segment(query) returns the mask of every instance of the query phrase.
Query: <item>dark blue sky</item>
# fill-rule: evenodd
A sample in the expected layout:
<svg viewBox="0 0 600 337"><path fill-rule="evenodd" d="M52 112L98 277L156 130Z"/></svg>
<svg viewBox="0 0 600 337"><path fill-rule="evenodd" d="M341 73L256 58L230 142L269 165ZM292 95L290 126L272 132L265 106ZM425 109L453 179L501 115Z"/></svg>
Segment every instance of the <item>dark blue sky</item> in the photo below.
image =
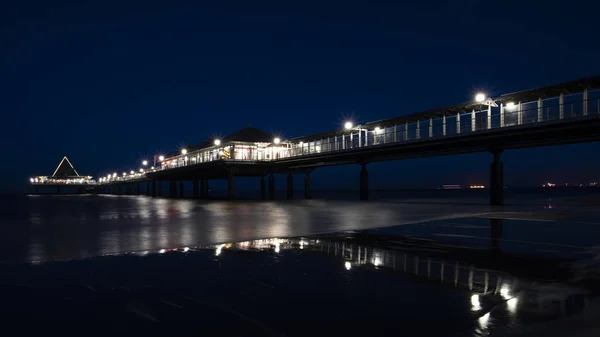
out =
<svg viewBox="0 0 600 337"><path fill-rule="evenodd" d="M0 170L0 192L21 191L31 174L51 174L63 155L67 155L80 173L95 175L130 168L151 155L198 143L214 135L225 135L249 124L290 137L338 128L345 115L362 122L463 102L480 89L493 95L600 74L597 15L600 5L593 1L531 1L440 1L436 2L370 1L137 1L21 1L3 2L0 8L0 109L3 119L1 136L3 164ZM599 179L600 163L597 143L512 151L503 154L507 184L538 184L544 180L573 181ZM372 187L434 187L446 183L487 183L489 153L372 164ZM324 169L315 173L314 187L355 187L358 183L358 165Z"/></svg>

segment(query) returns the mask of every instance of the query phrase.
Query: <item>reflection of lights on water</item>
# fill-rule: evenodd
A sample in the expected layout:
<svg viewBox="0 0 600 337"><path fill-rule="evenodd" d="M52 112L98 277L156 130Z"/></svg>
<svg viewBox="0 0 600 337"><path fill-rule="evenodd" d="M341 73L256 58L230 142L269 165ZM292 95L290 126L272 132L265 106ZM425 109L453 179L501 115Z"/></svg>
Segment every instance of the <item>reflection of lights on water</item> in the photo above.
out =
<svg viewBox="0 0 600 337"><path fill-rule="evenodd" d="M518 299L519 298L515 297L506 302L507 304L507 308L509 312L514 313L516 312L518 303Z"/></svg>
<svg viewBox="0 0 600 337"><path fill-rule="evenodd" d="M350 270L352 266L350 262L348 261L346 261L344 265L346 270Z"/></svg>
<svg viewBox="0 0 600 337"><path fill-rule="evenodd" d="M481 327L483 328L487 327L489 321L490 315L489 311L488 313L487 313L479 318L478 321Z"/></svg>
<svg viewBox="0 0 600 337"><path fill-rule="evenodd" d="M473 294L471 297L471 302L472 306L471 310L473 311L477 311L481 309L480 298L481 297L477 294Z"/></svg>
<svg viewBox="0 0 600 337"><path fill-rule="evenodd" d="M509 297L509 289L507 285L503 285L501 289L500 290L500 295L505 299Z"/></svg>
<svg viewBox="0 0 600 337"><path fill-rule="evenodd" d="M183 250L184 252L188 252L190 248L188 247L184 247Z"/></svg>
<svg viewBox="0 0 600 337"><path fill-rule="evenodd" d="M373 265L376 266L376 267L381 265L382 263L381 258L379 257L375 257L373 261Z"/></svg>
<svg viewBox="0 0 600 337"><path fill-rule="evenodd" d="M278 253L280 252L280 244L278 241L275 245L275 252Z"/></svg>
<svg viewBox="0 0 600 337"><path fill-rule="evenodd" d="M160 249L159 253L162 254L166 252L166 249Z"/></svg>
<svg viewBox="0 0 600 337"><path fill-rule="evenodd" d="M218 256L221 254L222 248L226 245L222 244L220 245L218 245L215 251L215 255Z"/></svg>

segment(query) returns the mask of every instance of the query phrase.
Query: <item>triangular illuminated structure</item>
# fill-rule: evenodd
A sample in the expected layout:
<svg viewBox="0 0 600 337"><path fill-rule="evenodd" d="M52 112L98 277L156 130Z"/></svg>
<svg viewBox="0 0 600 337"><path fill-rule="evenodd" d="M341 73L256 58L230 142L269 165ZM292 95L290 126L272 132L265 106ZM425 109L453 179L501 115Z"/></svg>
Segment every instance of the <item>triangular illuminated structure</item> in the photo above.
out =
<svg viewBox="0 0 600 337"><path fill-rule="evenodd" d="M53 178L72 177L79 177L79 175L70 162L66 156L61 160L61 161L58 166L54 172L52 176Z"/></svg>

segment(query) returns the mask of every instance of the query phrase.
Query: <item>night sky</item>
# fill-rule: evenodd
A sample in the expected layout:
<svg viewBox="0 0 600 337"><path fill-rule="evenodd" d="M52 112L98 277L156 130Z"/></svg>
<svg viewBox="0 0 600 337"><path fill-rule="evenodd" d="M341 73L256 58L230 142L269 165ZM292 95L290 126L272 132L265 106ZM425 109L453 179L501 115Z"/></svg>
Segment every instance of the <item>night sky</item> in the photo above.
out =
<svg viewBox="0 0 600 337"><path fill-rule="evenodd" d="M598 1L505 1L494 3L486 1L297 1L20 1L4 1L0 6L0 110L2 114L0 192L23 192L30 175L51 175L61 158L66 154L80 173L94 176L138 167L141 160L236 131L248 124L290 138L341 127L347 116L361 123L469 101L478 90L491 96L599 74L598 14L600 7ZM574 145L504 152L505 182L510 185L537 185L546 181L583 182L600 179L599 144ZM370 164L371 187L436 187L442 184L488 184L489 153ZM359 165L318 169L313 176L313 188L350 188L358 186Z"/></svg>

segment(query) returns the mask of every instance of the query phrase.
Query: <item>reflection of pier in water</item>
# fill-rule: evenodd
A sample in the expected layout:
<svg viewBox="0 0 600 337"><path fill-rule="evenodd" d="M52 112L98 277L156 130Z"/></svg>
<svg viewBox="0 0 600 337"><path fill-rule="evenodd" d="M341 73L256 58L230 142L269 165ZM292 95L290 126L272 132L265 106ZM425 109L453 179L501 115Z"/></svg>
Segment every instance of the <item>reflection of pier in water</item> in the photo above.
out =
<svg viewBox="0 0 600 337"><path fill-rule="evenodd" d="M362 268L380 272L389 272L401 274L419 281L446 287L452 287L468 293L471 299L471 311L482 327L493 328L487 324L489 319L501 320L518 315L520 320L531 321L556 319L585 311L592 291L568 282L572 272L562 267L562 261L552 261L502 252L499 248L502 229L502 219L490 219L490 249L474 249L468 246L450 245L433 241L399 237L387 237L357 234L351 237L315 238L267 239L217 245L213 247L217 256L221 255L224 250L252 250L263 251L268 250L278 253L288 250L301 250L310 253L317 252L340 258L340 263L349 272ZM494 314L493 311L501 307L504 313Z"/></svg>

